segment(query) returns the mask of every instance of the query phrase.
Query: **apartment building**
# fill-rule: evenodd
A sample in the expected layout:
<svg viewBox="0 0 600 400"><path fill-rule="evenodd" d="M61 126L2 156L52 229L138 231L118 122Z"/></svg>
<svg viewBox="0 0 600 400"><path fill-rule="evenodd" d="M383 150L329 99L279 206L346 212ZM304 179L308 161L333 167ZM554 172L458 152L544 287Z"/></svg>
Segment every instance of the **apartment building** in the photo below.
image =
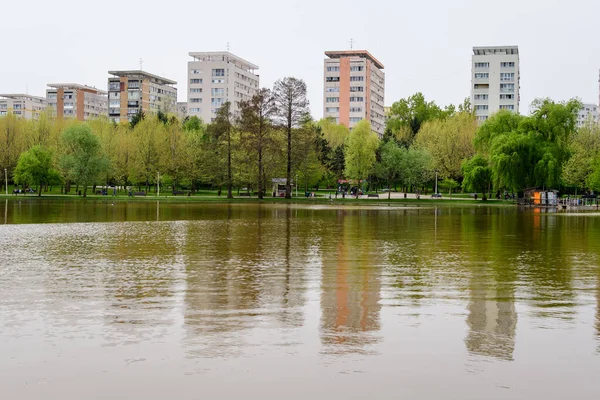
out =
<svg viewBox="0 0 600 400"><path fill-rule="evenodd" d="M207 123L213 122L217 112L225 102L230 101L232 113L236 118L239 114L239 101L248 100L259 90L259 75L257 74L258 66L228 52L190 52L189 56L193 58L188 63L187 116L197 116Z"/></svg>
<svg viewBox="0 0 600 400"><path fill-rule="evenodd" d="M584 104L580 110L577 115L577 127L581 127L590 122L592 123L596 123L600 122L600 118L599 107L594 104Z"/></svg>
<svg viewBox="0 0 600 400"><path fill-rule="evenodd" d="M46 99L42 97L34 96L26 94L0 94L0 117L4 116L10 113L26 119L37 119L41 113L46 107Z"/></svg>
<svg viewBox="0 0 600 400"><path fill-rule="evenodd" d="M504 109L519 113L520 89L520 75L518 46L497 46L495 47L474 47L472 59L471 102L476 114L477 120L481 123L500 110Z"/></svg>
<svg viewBox="0 0 600 400"><path fill-rule="evenodd" d="M110 119L116 122L127 122L131 120L135 114L142 111L146 114L156 114L160 109L164 112L176 112L177 95L176 82L141 70L133 70L131 71L108 71L113 76L108 78L108 115Z"/></svg>
<svg viewBox="0 0 600 400"><path fill-rule="evenodd" d="M376 132L380 138L384 136L385 124L385 115L384 98L385 82L384 65L374 57L366 50L352 50L348 51L330 51L324 52L327 57L324 62L324 118L334 118L337 122L346 126L351 129L361 120L366 119L371 123L372 130Z"/></svg>
<svg viewBox="0 0 600 400"><path fill-rule="evenodd" d="M85 121L107 115L108 107L107 92L96 88L78 84L70 83L47 84L48 88L46 91L46 98L47 104L52 110L57 119L74 118L80 121Z"/></svg>

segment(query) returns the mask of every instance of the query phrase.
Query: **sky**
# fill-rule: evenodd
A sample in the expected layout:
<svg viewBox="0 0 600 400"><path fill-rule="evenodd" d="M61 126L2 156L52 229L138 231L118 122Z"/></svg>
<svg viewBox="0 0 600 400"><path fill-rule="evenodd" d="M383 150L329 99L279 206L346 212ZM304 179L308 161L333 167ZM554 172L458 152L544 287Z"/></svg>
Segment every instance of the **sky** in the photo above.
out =
<svg viewBox="0 0 600 400"><path fill-rule="evenodd" d="M577 97L588 103L599 104L600 35L597 29L600 13L600 0L479 0L363 1L315 0L289 1L279 0L119 1L115 3L83 0L31 0L25 2L3 2L0 11L0 37L4 38L0 59L0 93L25 93L44 96L47 83L79 83L106 89L109 70L139 69L141 57L145 71L178 81L178 101L186 101L188 52L226 50L229 42L231 52L259 66L261 86L271 88L276 80L288 76L300 77L307 83L312 115L321 119L323 111L323 63L325 50L349 50L351 38L355 49L366 49L385 65L385 102L387 106L418 91L441 106L460 103L469 96L472 46L519 45L521 67L521 113L527 114L534 98L547 97L559 101Z"/></svg>

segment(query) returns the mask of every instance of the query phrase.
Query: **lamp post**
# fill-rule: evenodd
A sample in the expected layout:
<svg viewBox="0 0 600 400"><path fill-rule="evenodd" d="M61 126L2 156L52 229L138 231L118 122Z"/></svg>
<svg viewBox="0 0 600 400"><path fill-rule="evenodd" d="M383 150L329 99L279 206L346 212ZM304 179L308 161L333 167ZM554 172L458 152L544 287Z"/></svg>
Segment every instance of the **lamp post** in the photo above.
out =
<svg viewBox="0 0 600 400"><path fill-rule="evenodd" d="M435 174L435 192L437 196L438 193L438 172L436 169Z"/></svg>
<svg viewBox="0 0 600 400"><path fill-rule="evenodd" d="M157 197L161 196L160 195L160 172L157 172Z"/></svg>
<svg viewBox="0 0 600 400"><path fill-rule="evenodd" d="M295 196L298 197L298 176L296 173L295 180L295 192L296 192Z"/></svg>
<svg viewBox="0 0 600 400"><path fill-rule="evenodd" d="M8 189L7 172L7 168L4 169L5 175L5 188L6 194L8 197Z"/></svg>

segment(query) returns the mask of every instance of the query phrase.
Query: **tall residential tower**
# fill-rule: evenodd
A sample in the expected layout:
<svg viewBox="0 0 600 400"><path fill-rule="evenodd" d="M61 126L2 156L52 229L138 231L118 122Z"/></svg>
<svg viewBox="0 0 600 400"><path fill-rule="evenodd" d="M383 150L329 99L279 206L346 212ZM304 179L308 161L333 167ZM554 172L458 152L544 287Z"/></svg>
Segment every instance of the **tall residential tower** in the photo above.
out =
<svg viewBox="0 0 600 400"><path fill-rule="evenodd" d="M188 54L193 58L188 64L187 116L196 116L202 119L206 124L213 121L219 108L228 100L231 104L231 111L234 116L239 116L239 101L248 100L259 90L259 76L256 72L259 67L247 61L228 52L192 52Z"/></svg>
<svg viewBox="0 0 600 400"><path fill-rule="evenodd" d="M26 94L0 94L0 117L10 113L25 119L37 119L46 107L46 99L42 97L34 96Z"/></svg>
<svg viewBox="0 0 600 400"><path fill-rule="evenodd" d="M370 120L372 130L376 132L381 139L385 129L384 92L385 82L384 65L381 63L366 50L351 50L349 51L329 51L324 53L328 57L324 62L324 117L335 118L337 122L346 126L351 129L362 119Z"/></svg>
<svg viewBox="0 0 600 400"><path fill-rule="evenodd" d="M48 105L53 111L58 119L69 118L75 118L80 121L85 121L107 115L107 92L88 86L71 83L61 83L57 84L48 84L49 89L46 90L46 100Z"/></svg>
<svg viewBox="0 0 600 400"><path fill-rule="evenodd" d="M473 47L472 61L471 103L475 111L477 120L481 122L485 121L493 114L502 109L519 113L519 87L520 78L518 46L499 46L495 47Z"/></svg>
<svg viewBox="0 0 600 400"><path fill-rule="evenodd" d="M168 79L139 70L132 71L108 71L113 76L108 78L108 115L110 119L116 122L128 122L136 114L141 111L147 114L156 114L160 109L164 112L176 112L177 95L176 82Z"/></svg>

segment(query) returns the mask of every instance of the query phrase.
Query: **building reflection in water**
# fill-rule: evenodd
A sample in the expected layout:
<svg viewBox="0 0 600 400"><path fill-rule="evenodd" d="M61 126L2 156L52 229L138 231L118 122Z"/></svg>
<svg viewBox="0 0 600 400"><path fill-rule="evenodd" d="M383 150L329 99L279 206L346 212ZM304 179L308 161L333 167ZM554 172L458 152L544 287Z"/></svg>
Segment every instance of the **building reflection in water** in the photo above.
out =
<svg viewBox="0 0 600 400"><path fill-rule="evenodd" d="M339 230L336 243L323 252L321 308L322 308L321 329L321 341L325 348L325 353L355 353L370 352L369 346L378 342L379 338L376 334L380 329L380 306L381 276L375 249L371 241L361 234L368 231L362 226L368 216L366 211L359 211L354 215L348 215L349 211L339 210L337 225Z"/></svg>

